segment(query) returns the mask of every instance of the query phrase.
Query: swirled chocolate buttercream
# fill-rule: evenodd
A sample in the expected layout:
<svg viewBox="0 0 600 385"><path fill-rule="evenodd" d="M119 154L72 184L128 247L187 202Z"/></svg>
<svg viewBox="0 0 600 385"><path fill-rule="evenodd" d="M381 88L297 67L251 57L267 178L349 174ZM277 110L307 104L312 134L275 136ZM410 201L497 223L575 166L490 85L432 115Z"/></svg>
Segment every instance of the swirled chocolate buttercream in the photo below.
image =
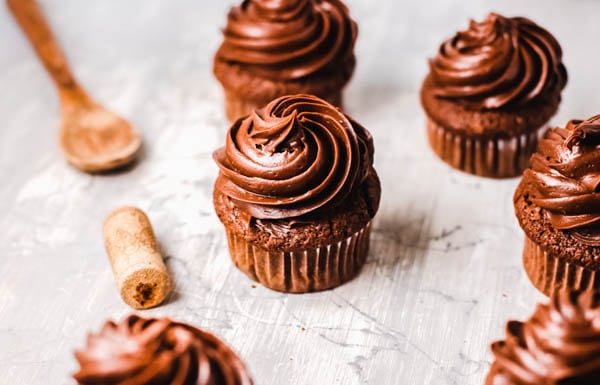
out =
<svg viewBox="0 0 600 385"><path fill-rule="evenodd" d="M353 50L357 34L357 27L350 17L347 7L339 0L245 0L240 6L234 7L230 10L226 27L223 31L224 40L216 55L217 60L243 65L245 69L256 75L271 79L288 80L303 78L313 74L337 71L340 65L346 65L354 62Z"/></svg>
<svg viewBox="0 0 600 385"><path fill-rule="evenodd" d="M539 143L539 151L532 156L530 168L524 172L523 183L527 185L529 193L528 200L545 210L553 227L557 229L568 231L585 243L592 245L600 245L600 114L584 121L578 120L569 121L565 128L552 128Z"/></svg>
<svg viewBox="0 0 600 385"><path fill-rule="evenodd" d="M539 305L531 318L526 322L510 321L507 326L506 340L495 342L492 346L495 361L487 378L486 385L600 385L600 292L596 291L579 292L563 291L554 296L550 304Z"/></svg>
<svg viewBox="0 0 600 385"><path fill-rule="evenodd" d="M506 106L523 105L548 93L563 90L567 80L566 70L562 63L562 50L556 39L547 31L528 19L521 17L507 18L492 12L483 22L471 21L469 29L459 32L440 46L438 54L430 63L433 93L438 97L462 102L473 107L487 109L496 109Z"/></svg>
<svg viewBox="0 0 600 385"><path fill-rule="evenodd" d="M225 195L252 217L260 219L279 219L296 217L337 206L357 187L361 186L373 173L373 141L367 130L346 116L337 108L319 98L309 95L295 95L278 98L244 119L239 120L229 129L224 147L216 151L213 156L221 171L215 189Z"/></svg>
<svg viewBox="0 0 600 385"><path fill-rule="evenodd" d="M75 353L81 369L74 375L79 384L162 385L253 385L243 363L231 349L213 335L187 325L166 319L146 319L133 315L119 323L107 322L99 333L89 335L86 348Z"/></svg>

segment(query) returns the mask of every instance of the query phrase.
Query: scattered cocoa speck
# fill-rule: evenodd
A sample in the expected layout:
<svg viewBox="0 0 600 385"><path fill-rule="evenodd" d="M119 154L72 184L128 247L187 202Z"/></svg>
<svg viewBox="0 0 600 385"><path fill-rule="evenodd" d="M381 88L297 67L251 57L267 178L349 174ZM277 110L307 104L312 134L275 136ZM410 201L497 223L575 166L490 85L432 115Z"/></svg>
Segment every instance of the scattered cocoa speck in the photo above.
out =
<svg viewBox="0 0 600 385"><path fill-rule="evenodd" d="M301 331L305 331L306 329L303 327L301 327Z"/></svg>
<svg viewBox="0 0 600 385"><path fill-rule="evenodd" d="M256 286L258 285L253 285L255 284L251 285L251 286L253 289L258 287Z"/></svg>

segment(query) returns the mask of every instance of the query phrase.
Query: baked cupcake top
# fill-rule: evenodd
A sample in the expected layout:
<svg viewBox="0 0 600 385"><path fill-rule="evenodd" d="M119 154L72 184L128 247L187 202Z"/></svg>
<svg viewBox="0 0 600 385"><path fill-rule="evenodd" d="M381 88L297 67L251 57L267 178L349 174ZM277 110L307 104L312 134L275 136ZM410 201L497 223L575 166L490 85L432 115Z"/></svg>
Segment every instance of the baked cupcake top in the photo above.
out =
<svg viewBox="0 0 600 385"><path fill-rule="evenodd" d="M556 39L547 31L528 19L521 17L508 18L492 12L483 22L470 21L469 29L459 32L440 46L437 57L430 60L431 91L437 97L462 103L476 109L498 109L507 106L522 106L549 93L558 92L566 86L567 76L566 70L562 62L562 50Z"/></svg>
<svg viewBox="0 0 600 385"><path fill-rule="evenodd" d="M348 8L339 0L244 0L240 6L233 7L229 12L227 24L223 31L224 40L216 55L216 60L243 65L245 69L260 77L279 80L292 80L306 77L318 73L334 71L343 63L354 60L353 50L357 34L357 24L350 18Z"/></svg>
<svg viewBox="0 0 600 385"><path fill-rule="evenodd" d="M487 378L486 385L528 385L559 384L598 385L600 377L600 292L596 291L579 292L563 291L554 296L550 304L539 305L531 318L527 322L509 321L506 330L506 340L495 342L492 346L495 361Z"/></svg>
<svg viewBox="0 0 600 385"><path fill-rule="evenodd" d="M205 385L252 385L251 380L242 361L222 342L210 334L185 324L175 322L168 319L147 319L132 315L117 324L109 320L99 333L89 335L86 348L75 353L81 369L73 377L81 384L125 384Z"/></svg>
<svg viewBox="0 0 600 385"><path fill-rule="evenodd" d="M212 156L221 170L214 189L224 194L249 215L259 219L274 219L293 218L333 208L342 203L354 189L362 187L363 183L375 173L373 169L373 155L374 151L372 137L366 129L346 116L337 108L317 97L309 95L295 95L278 98L246 118L238 120L228 131L225 147L218 149Z"/></svg>
<svg viewBox="0 0 600 385"><path fill-rule="evenodd" d="M565 128L550 129L539 143L538 152L532 156L530 167L524 172L523 181L528 193L527 199L537 206L543 208L553 228L566 231L585 244L596 246L600 244L600 114L585 120L571 120Z"/></svg>

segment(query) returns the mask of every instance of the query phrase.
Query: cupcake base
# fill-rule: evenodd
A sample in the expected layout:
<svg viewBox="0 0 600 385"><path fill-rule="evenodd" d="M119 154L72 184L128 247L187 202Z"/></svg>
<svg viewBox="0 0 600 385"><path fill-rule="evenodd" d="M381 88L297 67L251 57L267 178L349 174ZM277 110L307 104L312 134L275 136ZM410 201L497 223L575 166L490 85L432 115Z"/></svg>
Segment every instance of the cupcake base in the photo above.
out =
<svg viewBox="0 0 600 385"><path fill-rule="evenodd" d="M428 118L427 123L427 129L429 142L432 149L442 160L454 168L475 175L496 178L508 178L520 175L527 166L531 155L536 149L539 130L535 130L529 133L519 135L512 137L507 137L467 134L447 129Z"/></svg>
<svg viewBox="0 0 600 385"><path fill-rule="evenodd" d="M563 288L582 290L594 288L600 288L600 272L589 269L560 258L545 250L539 245L526 236L523 252L523 261L524 267L529 278L535 287L547 296L551 296L555 292Z"/></svg>
<svg viewBox="0 0 600 385"><path fill-rule="evenodd" d="M228 121L232 123L241 118L248 116L255 110L263 107L267 104L272 101L272 98L258 100L245 98L240 96L234 92L225 91L225 111ZM326 95L315 95L320 97L335 106L342 108L342 98L341 91L337 91Z"/></svg>
<svg viewBox="0 0 600 385"><path fill-rule="evenodd" d="M369 250L370 226L370 221L365 227L344 240L317 248L300 250L287 251L269 250L248 242L231 230L227 230L227 236L231 257L235 265L249 277L269 288L280 292L297 293L315 292L334 288L350 280L356 276L365 262Z"/></svg>

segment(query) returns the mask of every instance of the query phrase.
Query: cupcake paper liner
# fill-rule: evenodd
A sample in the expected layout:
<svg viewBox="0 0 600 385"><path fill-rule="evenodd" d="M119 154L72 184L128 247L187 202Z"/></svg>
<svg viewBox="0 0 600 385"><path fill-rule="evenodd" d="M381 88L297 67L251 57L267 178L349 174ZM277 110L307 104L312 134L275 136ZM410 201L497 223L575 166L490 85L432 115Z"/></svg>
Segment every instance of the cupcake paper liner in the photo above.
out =
<svg viewBox="0 0 600 385"><path fill-rule="evenodd" d="M519 176L527 166L531 155L536 149L538 134L541 130L534 130L533 132L512 137L492 137L459 133L446 129L428 118L427 127L429 142L434 152L445 162L454 168L479 176L502 178Z"/></svg>
<svg viewBox="0 0 600 385"><path fill-rule="evenodd" d="M320 291L334 288L354 278L364 264L369 250L370 228L370 222L365 227L344 240L317 248L289 251L269 250L248 242L242 237L227 229L227 235L231 258L236 266L252 279L273 290L291 293L300 293Z"/></svg>
<svg viewBox="0 0 600 385"><path fill-rule="evenodd" d="M263 107L273 99L273 98L262 100L256 100L244 98L237 95L236 93L225 90L225 109L227 120L233 123L240 118L247 116L257 109ZM317 95L335 106L341 107L342 101L341 91L337 91L328 95Z"/></svg>
<svg viewBox="0 0 600 385"><path fill-rule="evenodd" d="M536 288L549 297L555 292L563 288L568 288L578 290L584 290L594 288L600 288L600 275L598 271L591 270L574 263L560 258L545 250L539 245L526 236L523 252L523 261L524 267L529 278Z"/></svg>

